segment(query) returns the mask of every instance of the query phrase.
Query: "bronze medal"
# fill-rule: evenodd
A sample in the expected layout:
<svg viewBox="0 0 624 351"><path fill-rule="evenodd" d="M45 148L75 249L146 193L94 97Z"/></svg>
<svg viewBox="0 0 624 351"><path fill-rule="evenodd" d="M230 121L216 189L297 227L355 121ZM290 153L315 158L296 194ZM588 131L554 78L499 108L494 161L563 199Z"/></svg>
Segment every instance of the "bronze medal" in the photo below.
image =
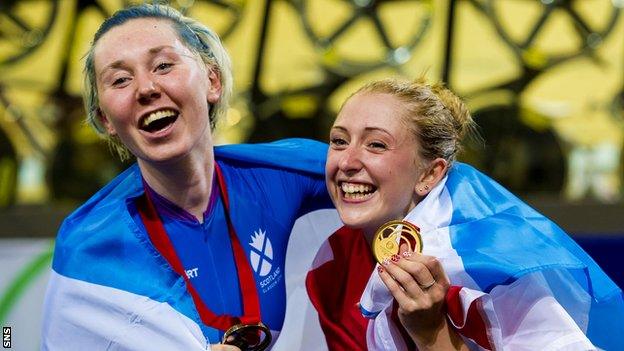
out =
<svg viewBox="0 0 624 351"><path fill-rule="evenodd" d="M397 220L393 220L382 225L376 232L373 238L372 245L373 254L377 262L381 264L385 260L390 259L392 255L398 255L401 244L407 244L410 251L422 253L422 239L418 228L412 224L406 221Z"/></svg>
<svg viewBox="0 0 624 351"><path fill-rule="evenodd" d="M244 351L264 351L269 345L271 343L272 337L271 333L267 326L261 322L257 324L237 324L228 329L224 334L222 340L222 344L234 345Z"/></svg>

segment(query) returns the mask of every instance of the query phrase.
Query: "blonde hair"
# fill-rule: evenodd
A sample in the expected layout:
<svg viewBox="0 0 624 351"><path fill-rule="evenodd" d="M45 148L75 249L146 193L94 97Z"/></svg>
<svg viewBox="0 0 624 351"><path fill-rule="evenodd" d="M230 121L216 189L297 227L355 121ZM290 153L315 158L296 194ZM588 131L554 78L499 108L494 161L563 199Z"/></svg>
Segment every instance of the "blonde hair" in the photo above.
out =
<svg viewBox="0 0 624 351"><path fill-rule="evenodd" d="M147 18L162 19L170 22L176 33L188 49L201 57L202 61L218 73L220 79L222 90L219 101L211 107L208 116L213 132L217 121L227 113L232 92L233 81L231 69L231 61L229 56L217 34L209 28L196 20L185 16L178 11L168 6L152 4L143 4L120 10L104 21L96 33L86 56L84 70L84 92L83 96L86 113L86 120L100 136L106 139L113 150L118 154L122 161L129 158L131 154L118 137L108 135L104 126L99 118L99 104L94 61L94 49L99 39L111 29L134 19Z"/></svg>
<svg viewBox="0 0 624 351"><path fill-rule="evenodd" d="M443 83L437 83L429 84L423 76L413 81L407 81L395 79L386 79L372 82L367 84L358 90L352 96L367 93L389 94L400 100L406 112L403 117L414 133L421 147L421 156L427 159L443 158L451 164L455 161L457 154L461 151L463 139L468 135L475 133L476 126L466 105L458 96L445 87Z"/></svg>

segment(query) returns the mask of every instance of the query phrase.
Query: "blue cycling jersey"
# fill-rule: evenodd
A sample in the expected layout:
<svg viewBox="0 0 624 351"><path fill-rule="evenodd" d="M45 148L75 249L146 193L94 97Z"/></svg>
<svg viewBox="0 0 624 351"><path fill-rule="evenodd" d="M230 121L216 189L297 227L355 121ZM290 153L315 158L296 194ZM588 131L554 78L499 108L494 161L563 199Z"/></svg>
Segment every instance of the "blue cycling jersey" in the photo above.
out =
<svg viewBox="0 0 624 351"><path fill-rule="evenodd" d="M47 294L46 319L55 327L44 333L46 341L50 333L72 336L64 341L64 349L85 349L75 345L102 345L105 349L115 345L143 345L136 340L146 340L146 336L177 345L203 344L196 334L199 328L206 343L220 342L221 332L203 324L184 282L155 248L148 237L135 205L144 191L139 168L134 164L108 184L65 220L57 237L53 263L54 279ZM323 170L327 145L309 140L289 139L267 144L219 146L215 148L215 159L222 169L230 204L230 216L239 240L252 267L259 297L262 320L274 331L281 331L285 309L284 258L291 227L297 218L313 210L331 206L324 182ZM216 313L241 314L241 296L221 200L218 196L212 209L206 213L203 224L190 220L178 220L164 212L163 221L167 232L188 274L206 305ZM82 321L81 316L89 316L98 320L115 320L105 328L91 328ZM66 301L79 301L80 314L64 306ZM167 330L177 330L175 334L167 335Z"/></svg>
<svg viewBox="0 0 624 351"><path fill-rule="evenodd" d="M324 178L317 176L312 176L304 173L268 167L246 166L244 162L228 163L218 161L227 183L226 190L231 205L230 216L240 219L234 224L236 232L254 272L261 309L261 319L271 330L280 331L282 326L286 301L284 273L284 263L289 234L295 220L310 209L327 207L331 205L325 189ZM156 201L158 211L168 235L189 279L208 308L218 315L225 314L236 316L243 314L242 297L221 196L214 195L201 223L176 205L165 200ZM136 223L141 222L138 212L133 211ZM220 190L218 186L213 186L213 192ZM300 208L304 202L307 208Z"/></svg>

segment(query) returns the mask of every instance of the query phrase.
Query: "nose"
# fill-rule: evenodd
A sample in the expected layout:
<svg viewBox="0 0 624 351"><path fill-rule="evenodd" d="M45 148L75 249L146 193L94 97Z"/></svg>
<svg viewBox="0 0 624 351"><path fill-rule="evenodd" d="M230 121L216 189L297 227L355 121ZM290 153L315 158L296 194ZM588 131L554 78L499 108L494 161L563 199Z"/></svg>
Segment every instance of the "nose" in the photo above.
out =
<svg viewBox="0 0 624 351"><path fill-rule="evenodd" d="M363 166L362 159L361 150L357 146L351 145L343 150L340 158L338 164L339 169L346 174L354 174L360 171Z"/></svg>
<svg viewBox="0 0 624 351"><path fill-rule="evenodd" d="M160 89L157 83L147 74L139 75L135 78L137 82L136 97L140 104L146 104L160 97Z"/></svg>

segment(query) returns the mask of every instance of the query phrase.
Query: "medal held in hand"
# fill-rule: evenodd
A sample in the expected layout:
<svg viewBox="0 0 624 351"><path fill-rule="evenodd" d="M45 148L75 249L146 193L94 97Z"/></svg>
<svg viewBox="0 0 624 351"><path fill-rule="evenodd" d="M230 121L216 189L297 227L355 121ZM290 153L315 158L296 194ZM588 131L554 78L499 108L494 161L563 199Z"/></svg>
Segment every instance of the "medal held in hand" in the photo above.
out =
<svg viewBox="0 0 624 351"><path fill-rule="evenodd" d="M385 223L377 230L373 238L372 245L373 254L378 263L382 263L385 259L390 259L392 255L399 254L400 245L407 244L409 251L422 253L422 240L419 229L408 221L394 220Z"/></svg>
<svg viewBox="0 0 624 351"><path fill-rule="evenodd" d="M272 337L271 333L267 326L261 322L257 324L237 324L228 329L223 336L222 344L232 345L237 347L244 351L264 351L269 345L271 343Z"/></svg>

